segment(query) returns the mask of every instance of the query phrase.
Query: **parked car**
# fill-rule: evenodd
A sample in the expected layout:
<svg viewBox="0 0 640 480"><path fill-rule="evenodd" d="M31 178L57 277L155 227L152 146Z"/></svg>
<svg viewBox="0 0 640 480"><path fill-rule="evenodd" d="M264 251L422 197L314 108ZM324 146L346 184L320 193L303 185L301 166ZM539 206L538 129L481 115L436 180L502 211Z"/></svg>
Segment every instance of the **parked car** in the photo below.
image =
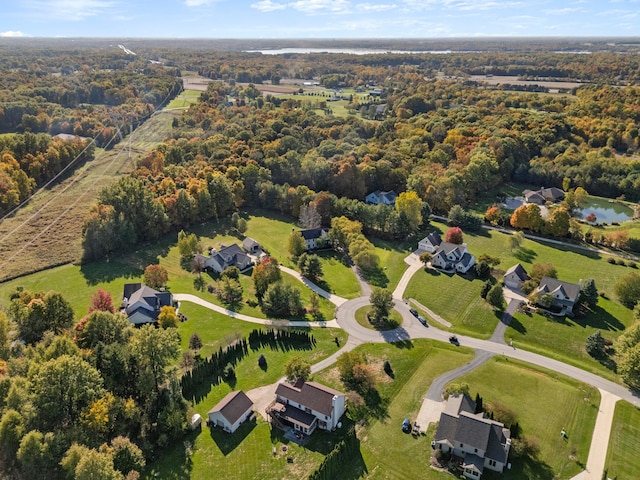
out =
<svg viewBox="0 0 640 480"><path fill-rule="evenodd" d="M426 318L421 315L420 315L417 317L420 322L421 323L425 326L429 326L427 324Z"/></svg>
<svg viewBox="0 0 640 480"><path fill-rule="evenodd" d="M417 310L413 308L411 308L410 311L411 314L416 317L419 317L419 314Z"/></svg>
<svg viewBox="0 0 640 480"><path fill-rule="evenodd" d="M450 343L454 344L455 345L459 345L459 342L456 336L454 335L455 336L450 336L449 339Z"/></svg>
<svg viewBox="0 0 640 480"><path fill-rule="evenodd" d="M406 433L407 433L411 432L412 428L410 420L407 418L405 418L402 424L402 431Z"/></svg>

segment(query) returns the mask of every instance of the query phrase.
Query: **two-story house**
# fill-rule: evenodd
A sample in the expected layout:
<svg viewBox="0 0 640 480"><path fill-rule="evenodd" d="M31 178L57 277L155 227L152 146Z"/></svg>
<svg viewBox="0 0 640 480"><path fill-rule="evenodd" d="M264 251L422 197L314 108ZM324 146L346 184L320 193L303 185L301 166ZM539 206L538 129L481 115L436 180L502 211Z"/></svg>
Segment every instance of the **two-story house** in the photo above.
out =
<svg viewBox="0 0 640 480"><path fill-rule="evenodd" d="M392 190L390 191L384 191L378 190L368 194L365 198L365 203L375 205L382 204L392 206L394 206L397 198L396 192Z"/></svg>
<svg viewBox="0 0 640 480"><path fill-rule="evenodd" d="M536 290L539 298L545 295L549 295L551 299L551 305L562 310L562 313L571 313L574 306L578 299L580 291L580 285L571 283L548 277L542 277L539 285Z"/></svg>
<svg viewBox="0 0 640 480"><path fill-rule="evenodd" d="M157 321L161 306L173 306L173 298L171 292L160 292L140 283L124 284L123 298L124 312L128 317L129 321L135 325L139 325L147 323L153 323Z"/></svg>
<svg viewBox="0 0 640 480"><path fill-rule="evenodd" d="M222 248L218 251L211 249L209 257L199 254L194 255L195 261L199 264L201 269L210 269L218 273L222 273L228 267L235 266L242 272L247 270L253 266L253 261L236 243Z"/></svg>
<svg viewBox="0 0 640 480"><path fill-rule="evenodd" d="M299 231L305 242L305 250L312 250L324 247L329 242L328 232L328 228L315 228L313 229L308 229Z"/></svg>
<svg viewBox="0 0 640 480"><path fill-rule="evenodd" d="M278 385L275 392L276 398L266 410L275 422L293 427L297 431L310 435L317 428L325 430L333 430L338 426L339 420L346 410L345 394L315 382L306 382L301 380L293 384L285 382Z"/></svg>
<svg viewBox="0 0 640 480"><path fill-rule="evenodd" d="M447 242L441 242L433 254L431 262L432 266L440 269L450 271L454 270L460 273L466 273L475 263L475 256L469 253L467 250L466 244L459 245Z"/></svg>
<svg viewBox="0 0 640 480"><path fill-rule="evenodd" d="M506 465L511 443L510 432L502 423L486 418L482 412L474 414L476 407L475 402L465 394L459 394L448 398L437 429L433 446L462 459L461 466L464 476L471 479L479 479L485 468L501 473Z"/></svg>

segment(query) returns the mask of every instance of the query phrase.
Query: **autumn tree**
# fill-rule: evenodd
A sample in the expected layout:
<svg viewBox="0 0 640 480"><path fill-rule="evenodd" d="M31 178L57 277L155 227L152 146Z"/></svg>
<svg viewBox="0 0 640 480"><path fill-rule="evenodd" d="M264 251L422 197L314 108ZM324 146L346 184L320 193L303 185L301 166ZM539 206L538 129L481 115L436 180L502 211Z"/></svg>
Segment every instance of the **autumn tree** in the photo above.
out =
<svg viewBox="0 0 640 480"><path fill-rule="evenodd" d="M485 213L485 220L494 225L498 224L502 214L500 207L494 204L488 208Z"/></svg>
<svg viewBox="0 0 640 480"><path fill-rule="evenodd" d="M144 283L151 288L158 289L164 286L168 281L168 273L166 269L162 266L153 264L146 267L144 274Z"/></svg>
<svg viewBox="0 0 640 480"><path fill-rule="evenodd" d="M174 307L170 306L163 306L160 308L160 312L158 316L158 323L160 327L164 329L171 328L177 328L178 326L179 320Z"/></svg>
<svg viewBox="0 0 640 480"><path fill-rule="evenodd" d="M253 269L252 276L256 293L256 297L261 300L270 285L280 280L281 278L281 274L278 262L273 256L265 258Z"/></svg>
<svg viewBox="0 0 640 480"><path fill-rule="evenodd" d="M532 203L528 204L522 205L515 210L511 217L510 221L511 227L522 229L528 229L534 231L540 231L544 224L541 214L540 207L535 204Z"/></svg>
<svg viewBox="0 0 640 480"><path fill-rule="evenodd" d="M92 297L91 303L88 310L88 314L94 311L104 311L112 313L115 313L115 309L112 298L110 293L105 291L99 288L98 290Z"/></svg>
<svg viewBox="0 0 640 480"><path fill-rule="evenodd" d="M300 256L306 249L306 243L303 237L299 231L292 230L289 236L287 250L290 255L295 258Z"/></svg>
<svg viewBox="0 0 640 480"><path fill-rule="evenodd" d="M458 227L452 227L447 230L445 237L445 242L461 245L463 242L463 234L462 230Z"/></svg>
<svg viewBox="0 0 640 480"><path fill-rule="evenodd" d="M416 231L422 224L422 200L415 191L407 191L399 194L396 200L395 208L398 213L403 214L408 218L413 231Z"/></svg>
<svg viewBox="0 0 640 480"><path fill-rule="evenodd" d="M545 225L545 228L548 233L554 236L561 237L565 237L569 234L570 222L571 217L568 211L562 207L558 207L553 210Z"/></svg>

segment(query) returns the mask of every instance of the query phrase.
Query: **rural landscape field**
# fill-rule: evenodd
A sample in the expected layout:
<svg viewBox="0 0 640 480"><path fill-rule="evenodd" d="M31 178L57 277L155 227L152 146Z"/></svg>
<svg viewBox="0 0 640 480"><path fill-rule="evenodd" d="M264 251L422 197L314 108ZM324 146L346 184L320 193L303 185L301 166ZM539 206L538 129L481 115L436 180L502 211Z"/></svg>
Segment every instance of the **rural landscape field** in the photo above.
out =
<svg viewBox="0 0 640 480"><path fill-rule="evenodd" d="M640 465L640 43L632 30L629 38L405 38L353 40L99 38L77 30L78 38L32 37L7 29L0 44L0 478L13 479L323 479L635 479ZM291 9L315 15L319 9L261 0L247 9L283 15ZM403 7L359 4L364 16L415 8L408 1ZM91 22L94 10L77 10L77 22ZM213 5L185 3L207 15ZM351 13L339 1L334 12Z"/></svg>

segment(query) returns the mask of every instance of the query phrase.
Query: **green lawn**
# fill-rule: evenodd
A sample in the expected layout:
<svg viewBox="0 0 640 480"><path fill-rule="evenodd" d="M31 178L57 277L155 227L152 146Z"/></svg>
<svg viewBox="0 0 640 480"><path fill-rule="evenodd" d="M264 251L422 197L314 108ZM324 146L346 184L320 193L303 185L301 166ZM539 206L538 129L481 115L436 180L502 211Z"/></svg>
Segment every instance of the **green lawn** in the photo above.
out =
<svg viewBox="0 0 640 480"><path fill-rule="evenodd" d="M356 311L355 316L357 323L366 328L374 330L390 330L399 327L402 323L402 317L397 311L393 310L391 311L387 320L379 326L374 326L368 319L367 314L372 310L372 306L368 305L363 307L362 307Z"/></svg>
<svg viewBox="0 0 640 480"><path fill-rule="evenodd" d="M323 275L319 283L321 287L339 296L349 299L360 297L360 287L355 274L348 265L346 265L342 256L332 250L325 250L317 253L322 263Z"/></svg>
<svg viewBox="0 0 640 480"><path fill-rule="evenodd" d="M187 108L192 104L197 103L199 99L202 92L197 90L193 90L185 89L164 108L170 109L175 108Z"/></svg>
<svg viewBox="0 0 640 480"><path fill-rule="evenodd" d="M625 479L637 478L640 467L640 442L637 441L640 437L640 410L636 407L624 401L618 401L616 405L606 462L605 470L607 474L607 478L618 479L620 480Z"/></svg>
<svg viewBox="0 0 640 480"><path fill-rule="evenodd" d="M382 269L379 276L369 279L369 283L376 286L386 288L392 291L394 290L408 266L404 260L409 254L417 248L417 243L419 239L412 237L401 242L390 242L371 237L368 239L375 245L375 252L380 259L380 265Z"/></svg>
<svg viewBox="0 0 640 480"><path fill-rule="evenodd" d="M499 314L494 313L492 308L480 295L483 281L477 279L469 280L459 275L445 274L433 269L421 269L414 275L405 292L404 297L415 299L453 324L451 331L483 338L489 338L499 320Z"/></svg>
<svg viewBox="0 0 640 480"><path fill-rule="evenodd" d="M497 477L509 480L531 479L550 480L557 478L569 479L583 470L586 464L601 395L596 389L560 375L519 362L499 357L494 357L477 369L455 381L468 383L472 399L477 392L482 396L485 407L492 402L498 402L508 407L514 412L524 437L536 440L541 450L538 458L523 461L509 456L514 468ZM563 427L569 437L564 440L560 434ZM571 454L575 456L574 460L570 459Z"/></svg>
<svg viewBox="0 0 640 480"><path fill-rule="evenodd" d="M436 377L469 361L472 357L471 349L457 348L446 344L424 340L416 340L410 343L392 344L369 344L360 346L356 350L366 354L370 364L379 372L378 391L386 407L382 409L381 415L356 431L361 442L362 465L359 458L351 468L343 473L341 479L357 479L362 470L366 472L363 476L369 479L408 479L425 478L434 480L452 477L429 468L430 437L424 436L413 437L400 431L403 418L415 419L430 384ZM340 390L344 390L335 366L319 373L316 377L319 381ZM394 372L394 378L388 377L382 370L382 365L385 360L389 361Z"/></svg>

